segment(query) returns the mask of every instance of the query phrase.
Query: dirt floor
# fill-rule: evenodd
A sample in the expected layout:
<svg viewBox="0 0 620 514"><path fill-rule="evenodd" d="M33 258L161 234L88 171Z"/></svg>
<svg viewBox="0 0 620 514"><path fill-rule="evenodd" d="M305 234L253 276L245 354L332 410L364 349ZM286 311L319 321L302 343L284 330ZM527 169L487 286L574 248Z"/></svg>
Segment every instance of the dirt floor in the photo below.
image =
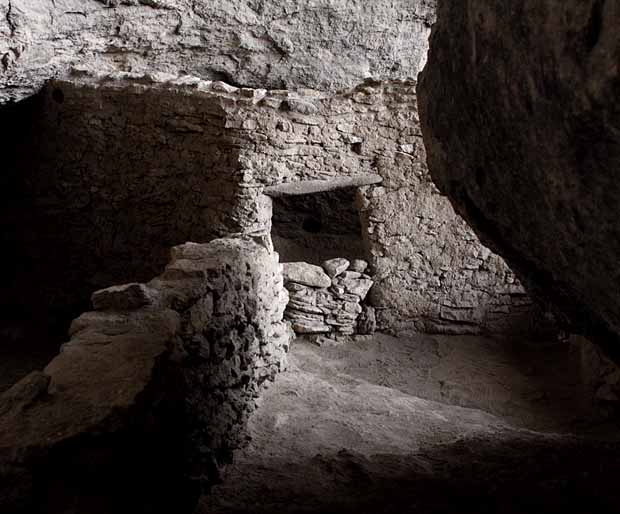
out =
<svg viewBox="0 0 620 514"><path fill-rule="evenodd" d="M378 335L369 340L352 342L338 347L321 347L299 340L292 347L289 368L263 396L260 407L251 418L248 443L227 470L225 482L202 500L195 514L270 513L518 513L529 514L578 512L583 513L620 513L620 487L616 484L620 471L620 430L613 407L593 400L592 382L582 374L582 358L578 349L568 344L530 344L473 337L412 336L399 338Z"/></svg>

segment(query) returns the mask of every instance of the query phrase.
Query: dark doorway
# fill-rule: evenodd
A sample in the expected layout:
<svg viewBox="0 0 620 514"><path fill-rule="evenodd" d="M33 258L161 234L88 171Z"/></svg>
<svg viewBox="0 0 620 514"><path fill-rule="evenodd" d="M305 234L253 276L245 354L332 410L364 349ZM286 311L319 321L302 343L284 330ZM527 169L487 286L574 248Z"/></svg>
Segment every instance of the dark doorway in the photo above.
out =
<svg viewBox="0 0 620 514"><path fill-rule="evenodd" d="M273 199L273 220L272 236L274 245L280 256L281 262L289 262L302 261L319 265L325 260L337 257L343 257L351 260L365 258L361 224L358 210L356 206L356 188L342 188L333 190L310 194L283 196Z"/></svg>

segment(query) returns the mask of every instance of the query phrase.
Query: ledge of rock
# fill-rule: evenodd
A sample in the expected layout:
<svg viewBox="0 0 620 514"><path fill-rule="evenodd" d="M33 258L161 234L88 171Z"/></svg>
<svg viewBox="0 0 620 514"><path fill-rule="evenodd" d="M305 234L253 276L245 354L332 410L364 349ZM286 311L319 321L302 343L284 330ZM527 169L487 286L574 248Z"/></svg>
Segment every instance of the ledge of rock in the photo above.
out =
<svg viewBox="0 0 620 514"><path fill-rule="evenodd" d="M371 76L406 78L416 75L425 60L426 42L434 16L435 0L377 0L370 5L362 0L319 0L313 3L294 0L78 0L0 0L0 103L24 98L38 90L45 81L63 74L72 65L79 64L103 71L125 70L187 74L254 87L287 88L298 86L332 90L350 87Z"/></svg>
<svg viewBox="0 0 620 514"><path fill-rule="evenodd" d="M274 186L269 186L264 189L264 193L270 196L275 197L295 195L301 195L322 192L342 188L363 186L381 183L383 179L379 174L361 174L350 177L337 178L326 180L310 180L285 183Z"/></svg>
<svg viewBox="0 0 620 514"><path fill-rule="evenodd" d="M438 21L433 30L429 58L418 87L421 119L431 174L438 185L488 245L504 256L531 291L553 302L570 328L586 334L611 350L617 359L620 354L620 184L617 179L620 162L620 8L618 1L486 0L474 2L440 1Z"/></svg>

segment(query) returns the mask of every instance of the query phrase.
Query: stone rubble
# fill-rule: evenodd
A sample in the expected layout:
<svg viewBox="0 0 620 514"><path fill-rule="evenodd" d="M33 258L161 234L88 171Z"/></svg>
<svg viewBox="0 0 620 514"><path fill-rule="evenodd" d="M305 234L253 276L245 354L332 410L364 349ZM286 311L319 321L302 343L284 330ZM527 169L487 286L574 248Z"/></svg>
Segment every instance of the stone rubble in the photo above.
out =
<svg viewBox="0 0 620 514"><path fill-rule="evenodd" d="M291 321L293 330L300 335L318 335L339 337L355 335L358 331L358 318L364 313L362 328L364 334L372 333L376 328L374 309L361 305L374 283L369 275L356 271L350 271L351 262L343 257L324 261L322 268L303 262L287 263L283 264L284 285L289 293L289 301L284 314L285 318ZM365 270L368 266L365 261L355 260L355 269Z"/></svg>

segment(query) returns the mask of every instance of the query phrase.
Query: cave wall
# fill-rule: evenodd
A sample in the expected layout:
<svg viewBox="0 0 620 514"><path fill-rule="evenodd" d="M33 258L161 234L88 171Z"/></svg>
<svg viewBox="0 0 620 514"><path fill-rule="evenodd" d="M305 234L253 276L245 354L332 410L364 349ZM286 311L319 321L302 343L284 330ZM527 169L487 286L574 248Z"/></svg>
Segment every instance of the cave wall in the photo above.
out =
<svg viewBox="0 0 620 514"><path fill-rule="evenodd" d="M92 294L95 311L84 313L71 324L70 339L42 372L35 371L0 396L0 510L6 514L86 512L191 513L199 494L220 480L219 470L244 440L247 417L254 410L261 388L285 367L292 332L282 316L288 300L277 255L251 240L219 239L204 245L189 243L173 248L171 261L161 275L145 284L135 283L112 287Z"/></svg>
<svg viewBox="0 0 620 514"><path fill-rule="evenodd" d="M620 269L617 264L620 251L620 207L617 174L620 164L620 4L616 1L486 0L477 2L439 2L438 21L433 30L428 63L419 82L420 109L431 172L436 183L489 246L506 258L532 293L554 305L567 330L583 333L604 346L620 360Z"/></svg>
<svg viewBox="0 0 620 514"><path fill-rule="evenodd" d="M205 82L197 78L133 74L96 75L78 68L71 77L52 82L41 99L42 111L35 116L29 141L20 137L17 173L25 196L23 225L12 228L12 247L19 248L40 264L40 274L20 274L6 298L23 296L32 301L27 284L37 283L41 304L54 304L54 295L64 295L56 303L79 303L94 289L135 278L139 280L162 269L166 247L188 240L203 242L222 235L248 234L270 245L272 204L270 188L284 184L340 184L344 178L359 186L357 205L360 214L365 252L377 280L370 297L377 309L380 329L411 329L446 332L504 331L516 325L530 326L531 303L502 260L485 249L432 184L428 175L417 115L414 81L369 81L358 87L336 94L307 90L265 90L234 87L221 82ZM58 248L58 256L46 255L45 248ZM373 185L359 177L384 181Z"/></svg>
<svg viewBox="0 0 620 514"><path fill-rule="evenodd" d="M353 86L368 77L403 78L416 76L425 61L428 35L434 18L435 0L314 0L114 0L0 0L0 104L29 96L51 78L64 74L70 66L78 64L100 71L162 72L192 75L251 87L286 88L300 86L332 91Z"/></svg>

